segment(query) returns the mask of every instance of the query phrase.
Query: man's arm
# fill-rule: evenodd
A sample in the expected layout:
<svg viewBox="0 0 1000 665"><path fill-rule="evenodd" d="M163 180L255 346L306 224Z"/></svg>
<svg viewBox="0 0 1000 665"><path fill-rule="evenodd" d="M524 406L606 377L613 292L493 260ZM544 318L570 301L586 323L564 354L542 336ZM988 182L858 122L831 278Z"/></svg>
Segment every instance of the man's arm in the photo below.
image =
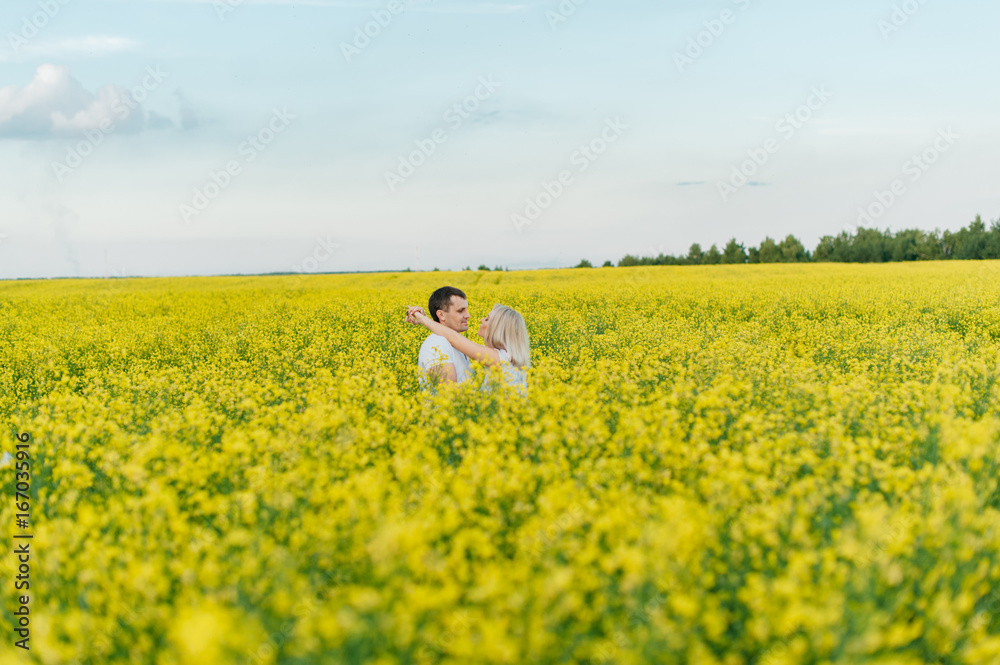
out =
<svg viewBox="0 0 1000 665"><path fill-rule="evenodd" d="M454 350L446 340L429 338L425 344L426 348L422 348L419 363L430 381L436 384L442 382L457 383L457 371L451 355Z"/></svg>
<svg viewBox="0 0 1000 665"><path fill-rule="evenodd" d="M442 381L450 383L457 383L457 372L453 363L443 363L442 364L431 366L426 372L438 382Z"/></svg>

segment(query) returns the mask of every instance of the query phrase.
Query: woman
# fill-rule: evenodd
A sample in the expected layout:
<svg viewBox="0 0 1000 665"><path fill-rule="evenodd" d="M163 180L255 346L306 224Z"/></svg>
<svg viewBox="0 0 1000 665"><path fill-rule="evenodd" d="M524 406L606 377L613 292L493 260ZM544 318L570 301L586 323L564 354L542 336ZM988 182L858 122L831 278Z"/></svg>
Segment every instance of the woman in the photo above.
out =
<svg viewBox="0 0 1000 665"><path fill-rule="evenodd" d="M520 394L527 395L527 375L526 368L530 367L530 345L528 333L523 317L516 311L498 303L489 314L482 319L478 332L484 344L475 343L460 333L433 320L424 313L421 307L415 306L409 308L406 320L411 323L422 325L432 333L443 336L458 351L487 366L499 366L508 385L515 387Z"/></svg>

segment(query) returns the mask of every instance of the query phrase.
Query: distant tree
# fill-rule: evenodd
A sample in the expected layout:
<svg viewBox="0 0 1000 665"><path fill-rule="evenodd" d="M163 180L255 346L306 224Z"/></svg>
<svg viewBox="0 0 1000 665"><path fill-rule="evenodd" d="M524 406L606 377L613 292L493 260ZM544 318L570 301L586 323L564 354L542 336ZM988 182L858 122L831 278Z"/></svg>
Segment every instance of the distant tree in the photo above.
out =
<svg viewBox="0 0 1000 665"><path fill-rule="evenodd" d="M606 260L602 266L603 267L614 267L612 262L610 260Z"/></svg>
<svg viewBox="0 0 1000 665"><path fill-rule="evenodd" d="M955 258L957 246L958 236L950 231L946 230L942 233L941 246L941 259L951 259Z"/></svg>
<svg viewBox="0 0 1000 665"><path fill-rule="evenodd" d="M817 262L829 262L833 261L835 237L827 235L820 238L819 242L813 253L813 260Z"/></svg>
<svg viewBox="0 0 1000 665"><path fill-rule="evenodd" d="M895 234L888 242L888 260L896 262L915 261L920 258L920 249L923 239L924 233L915 229L901 231Z"/></svg>
<svg viewBox="0 0 1000 665"><path fill-rule="evenodd" d="M817 262L841 262L849 260L849 254L852 240L847 231L843 231L836 236L823 236L813 253L813 260Z"/></svg>
<svg viewBox="0 0 1000 665"><path fill-rule="evenodd" d="M580 263L575 266L575 268L593 268L593 265L586 259L582 259Z"/></svg>
<svg viewBox="0 0 1000 665"><path fill-rule="evenodd" d="M778 245L780 256L778 260L785 263L809 261L809 254L800 241L790 234Z"/></svg>
<svg viewBox="0 0 1000 665"><path fill-rule="evenodd" d="M734 237L727 244L723 250L721 262L725 264L742 264L747 262L748 257L743 245L738 243Z"/></svg>
<svg viewBox="0 0 1000 665"><path fill-rule="evenodd" d="M702 262L707 265L716 265L721 263L723 255L714 243L710 248L708 252L703 255Z"/></svg>
<svg viewBox="0 0 1000 665"><path fill-rule="evenodd" d="M918 253L920 260L939 260L943 258L944 247L939 228L933 231L922 235L921 242L918 246Z"/></svg>
<svg viewBox="0 0 1000 665"><path fill-rule="evenodd" d="M961 229L956 235L955 250L954 255L955 259L976 260L985 258L986 250L989 240L989 235L980 215L977 215L974 221L966 228Z"/></svg>
<svg viewBox="0 0 1000 665"><path fill-rule="evenodd" d="M781 261L782 256L782 252L777 243L767 235L762 242L758 250L758 259L760 263L775 263Z"/></svg>
<svg viewBox="0 0 1000 665"><path fill-rule="evenodd" d="M481 264L478 268L477 270L482 271L490 271L490 268L485 265L486 264Z"/></svg>
<svg viewBox="0 0 1000 665"><path fill-rule="evenodd" d="M987 239L986 248L986 254L985 258L994 259L1000 259L1000 218L999 218L991 223L990 231Z"/></svg>
<svg viewBox="0 0 1000 665"><path fill-rule="evenodd" d="M471 267L467 266L463 269L466 271L471 271Z"/></svg>
<svg viewBox="0 0 1000 665"><path fill-rule="evenodd" d="M843 231L834 236L828 235L821 238L813 252L809 252L795 236L790 234L780 243L766 236L759 246L746 248L732 237L721 253L714 244L708 252L702 252L700 244L694 243L686 255L674 256L661 253L653 258L628 255L618 262L618 266L647 265L690 265L719 263L830 262L873 262L966 259L1000 259L1000 219L994 220L987 229L981 215L977 215L968 226L955 232L935 230L929 232L916 229L907 229L896 232L858 226L854 233Z"/></svg>
<svg viewBox="0 0 1000 665"><path fill-rule="evenodd" d="M884 262L890 259L886 241L888 232L884 232L874 229L859 227L856 232L852 244L852 250L850 254L850 260L854 262Z"/></svg>

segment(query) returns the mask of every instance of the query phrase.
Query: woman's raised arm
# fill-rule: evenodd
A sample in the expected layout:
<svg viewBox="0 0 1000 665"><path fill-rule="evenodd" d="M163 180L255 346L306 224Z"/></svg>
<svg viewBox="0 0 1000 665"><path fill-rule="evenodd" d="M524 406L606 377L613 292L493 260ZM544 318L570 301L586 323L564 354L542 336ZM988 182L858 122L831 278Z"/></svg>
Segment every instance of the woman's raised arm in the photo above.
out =
<svg viewBox="0 0 1000 665"><path fill-rule="evenodd" d="M500 363L499 351L474 342L458 332L435 321L426 315L420 307L410 307L407 316L407 321L425 326L431 333L444 337L454 348L468 357L489 366Z"/></svg>

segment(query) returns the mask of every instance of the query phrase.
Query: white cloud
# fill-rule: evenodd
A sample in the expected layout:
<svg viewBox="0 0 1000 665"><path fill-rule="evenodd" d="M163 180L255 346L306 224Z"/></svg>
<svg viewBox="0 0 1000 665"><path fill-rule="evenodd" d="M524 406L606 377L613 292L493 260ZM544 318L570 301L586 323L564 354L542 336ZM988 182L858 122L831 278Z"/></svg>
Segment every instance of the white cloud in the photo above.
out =
<svg viewBox="0 0 1000 665"><path fill-rule="evenodd" d="M76 37L52 41L28 41L11 48L14 56L0 51L0 62L19 62L27 59L42 60L53 60L73 58L99 57L137 50L142 44L130 38L101 35L89 35L81 37Z"/></svg>
<svg viewBox="0 0 1000 665"><path fill-rule="evenodd" d="M136 41L128 38L98 35L87 36L49 42L30 43L22 47L21 52L30 57L39 57L53 59L71 57L96 57L135 50L140 44Z"/></svg>
<svg viewBox="0 0 1000 665"><path fill-rule="evenodd" d="M37 138L65 135L78 135L81 131L101 128L102 123L112 123L118 131L140 130L145 122L144 113L139 105L131 99L127 90L121 86L107 85L92 93L71 77L69 67L43 63L38 67L32 81L22 89L15 85L0 87L0 137Z"/></svg>

